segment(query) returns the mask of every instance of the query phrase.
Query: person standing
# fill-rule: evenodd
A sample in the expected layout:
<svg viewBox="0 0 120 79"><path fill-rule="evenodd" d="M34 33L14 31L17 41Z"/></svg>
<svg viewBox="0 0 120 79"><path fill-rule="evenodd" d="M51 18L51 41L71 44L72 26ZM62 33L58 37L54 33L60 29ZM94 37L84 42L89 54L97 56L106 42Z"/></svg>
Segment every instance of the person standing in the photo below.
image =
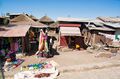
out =
<svg viewBox="0 0 120 79"><path fill-rule="evenodd" d="M53 45L53 41L52 37L50 37L49 42L49 47L50 55L53 56L54 56L54 52L52 51L53 47L52 49Z"/></svg>

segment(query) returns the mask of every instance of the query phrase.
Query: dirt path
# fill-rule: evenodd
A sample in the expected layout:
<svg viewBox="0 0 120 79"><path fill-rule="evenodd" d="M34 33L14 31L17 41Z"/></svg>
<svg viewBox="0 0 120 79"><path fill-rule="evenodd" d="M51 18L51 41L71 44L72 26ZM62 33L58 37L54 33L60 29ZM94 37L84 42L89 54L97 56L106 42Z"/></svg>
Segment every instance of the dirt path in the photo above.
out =
<svg viewBox="0 0 120 79"><path fill-rule="evenodd" d="M94 54L87 53L86 51L73 51L69 52L59 52L58 51L59 55L56 55L52 58L47 58L49 59L45 58L36 58L36 56L35 55L29 56L22 58L26 61L24 62L19 66L13 70L11 71L6 72L4 73L6 78L7 79L7 78L10 79L11 76L11 79L13 78L14 74L20 71L20 67L26 65L31 64L38 63L42 60L43 61L49 61L53 60L59 64L58 68L60 68L70 66L76 65L89 64L98 63L107 61L120 60L120 55L115 56L111 58L103 58L105 57L100 58L96 58Z"/></svg>
<svg viewBox="0 0 120 79"><path fill-rule="evenodd" d="M120 79L120 67L112 67L112 68L99 69L87 71L71 72L65 73L59 75L58 78L59 79Z"/></svg>

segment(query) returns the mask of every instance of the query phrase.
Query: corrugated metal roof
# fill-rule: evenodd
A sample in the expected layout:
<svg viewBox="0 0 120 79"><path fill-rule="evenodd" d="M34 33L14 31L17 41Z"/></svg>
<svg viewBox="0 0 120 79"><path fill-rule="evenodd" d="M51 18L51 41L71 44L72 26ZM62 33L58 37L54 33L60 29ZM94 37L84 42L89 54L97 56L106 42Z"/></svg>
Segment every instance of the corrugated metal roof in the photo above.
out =
<svg viewBox="0 0 120 79"><path fill-rule="evenodd" d="M10 13L10 15L20 15L22 13Z"/></svg>
<svg viewBox="0 0 120 79"><path fill-rule="evenodd" d="M76 18L72 18L68 17L70 18L66 17L68 18L63 17L59 17L58 16L57 21L62 21L75 22L83 22L83 19ZM85 18L84 20L86 20Z"/></svg>
<svg viewBox="0 0 120 79"><path fill-rule="evenodd" d="M29 29L31 27L29 26L23 26L19 25L19 26L10 27L9 30L5 31L0 31L0 37L24 37Z"/></svg>
<svg viewBox="0 0 120 79"><path fill-rule="evenodd" d="M80 29L77 27L60 27L60 30L61 36L81 36Z"/></svg>
<svg viewBox="0 0 120 79"><path fill-rule="evenodd" d="M60 27L80 27L82 25L78 24L59 24Z"/></svg>
<svg viewBox="0 0 120 79"><path fill-rule="evenodd" d="M97 19L99 19L103 21L104 22L111 22L116 23L120 23L120 17L97 17Z"/></svg>
<svg viewBox="0 0 120 79"><path fill-rule="evenodd" d="M89 27L88 26L89 30L93 30L104 31L116 31L113 29L108 28L104 27Z"/></svg>
<svg viewBox="0 0 120 79"><path fill-rule="evenodd" d="M115 28L120 28L120 23L103 23L106 25L111 26Z"/></svg>
<svg viewBox="0 0 120 79"><path fill-rule="evenodd" d="M84 18L69 18L71 17L67 18L69 17L65 18L63 17L59 17L58 16L57 21L59 21L72 22L91 22L95 23L102 22L101 20L96 19Z"/></svg>
<svg viewBox="0 0 120 79"><path fill-rule="evenodd" d="M115 29L113 29L106 27L103 25L102 25L99 27L96 26L92 24L88 25L87 23L86 26L87 26L89 30L93 30L102 31L115 31Z"/></svg>

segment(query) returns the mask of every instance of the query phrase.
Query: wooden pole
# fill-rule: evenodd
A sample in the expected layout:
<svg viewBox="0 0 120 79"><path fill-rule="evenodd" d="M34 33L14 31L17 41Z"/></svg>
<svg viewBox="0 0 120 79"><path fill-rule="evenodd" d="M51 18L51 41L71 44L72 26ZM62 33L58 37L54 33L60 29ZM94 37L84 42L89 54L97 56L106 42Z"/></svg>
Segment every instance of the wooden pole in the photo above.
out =
<svg viewBox="0 0 120 79"><path fill-rule="evenodd" d="M96 35L94 31L93 38L93 46L95 43L95 39Z"/></svg>
<svg viewBox="0 0 120 79"><path fill-rule="evenodd" d="M26 46L25 44L26 48L25 46L26 49L26 51L28 54L30 49L29 46L29 35L28 32L25 38L25 42Z"/></svg>
<svg viewBox="0 0 120 79"><path fill-rule="evenodd" d="M22 38L22 53L24 53L25 47L25 41L23 36Z"/></svg>
<svg viewBox="0 0 120 79"><path fill-rule="evenodd" d="M4 74L4 72L2 68L2 62L0 58L0 79L5 79Z"/></svg>
<svg viewBox="0 0 120 79"><path fill-rule="evenodd" d="M60 42L61 38L60 40L61 34L59 30L58 41L60 46Z"/></svg>

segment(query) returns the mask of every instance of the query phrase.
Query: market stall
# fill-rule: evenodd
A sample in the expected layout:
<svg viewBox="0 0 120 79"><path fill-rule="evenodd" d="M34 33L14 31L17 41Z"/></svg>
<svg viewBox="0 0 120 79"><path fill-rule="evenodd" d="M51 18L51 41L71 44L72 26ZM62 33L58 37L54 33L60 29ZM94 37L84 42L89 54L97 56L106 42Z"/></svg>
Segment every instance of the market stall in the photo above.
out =
<svg viewBox="0 0 120 79"><path fill-rule="evenodd" d="M6 30L2 30L1 32L5 32L4 33L0 35L0 56L2 60L2 62L4 65L4 70L7 71L8 71L16 67L22 63L23 61L24 60L20 59L17 58L18 54L25 54L27 52L28 54L29 50L29 42L28 31L30 27L31 26L25 25L21 25L17 26L18 25L14 26L8 27L7 28ZM3 27L1 28L5 28L7 27Z"/></svg>
<svg viewBox="0 0 120 79"><path fill-rule="evenodd" d="M14 79L55 79L58 75L59 73L56 67L56 66L53 61L49 61L51 62L46 62L35 64L29 64L31 65L23 66L21 67L21 71L17 73L14 75Z"/></svg>

